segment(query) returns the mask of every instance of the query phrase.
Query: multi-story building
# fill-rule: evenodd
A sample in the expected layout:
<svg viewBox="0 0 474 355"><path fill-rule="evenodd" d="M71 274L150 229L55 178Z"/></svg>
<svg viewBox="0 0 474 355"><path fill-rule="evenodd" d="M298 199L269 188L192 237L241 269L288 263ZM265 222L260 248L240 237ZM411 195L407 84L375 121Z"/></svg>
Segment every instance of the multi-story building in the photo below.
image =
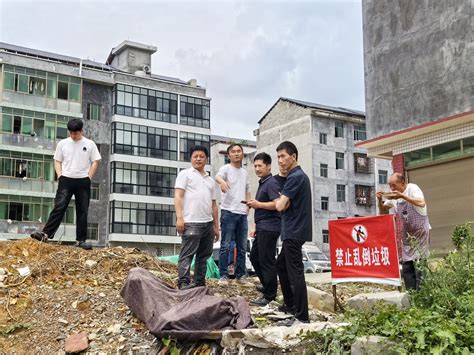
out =
<svg viewBox="0 0 474 355"><path fill-rule="evenodd" d="M70 118L75 117L85 120L85 135L98 143L102 158L99 170L94 178L91 206L89 212L90 238L95 240L97 245L125 244L154 249L160 254L175 254L181 242L176 235L173 196L174 181L179 170L189 167L189 147L199 143L210 148L210 99L206 97L206 89L197 85L194 79L187 81L151 73L151 55L156 52L156 47L125 41L111 50L106 64L0 43L1 84L0 89L0 105L2 116L0 180L0 231L2 238L16 238L26 235L43 224L51 210L57 185L52 158L57 141L67 137L66 124ZM55 239L74 241L75 215L73 202Z"/></svg>
<svg viewBox="0 0 474 355"><path fill-rule="evenodd" d="M328 221L332 219L371 215L375 215L375 174L390 174L390 165L383 162L378 163L376 172L374 159L367 158L366 150L354 147L355 142L366 140L365 113L358 111L327 106L285 98L280 98L260 120L258 129L254 132L257 138L257 152L265 151L272 155L274 172L278 171L276 148L281 141L290 140L297 146L299 153L299 164L310 178L312 190L313 216L313 243L326 253L329 249L329 240ZM381 179L378 188L386 189L386 180Z"/></svg>
<svg viewBox="0 0 474 355"><path fill-rule="evenodd" d="M383 0L378 1L364 0L362 4L363 16L366 106L369 139L357 145L367 149L369 156L391 159L395 171L405 174L409 181L418 184L424 192L431 226L431 248L436 251L446 252L452 247L450 236L455 225L474 220L474 103L473 96L474 74L473 55L473 2L468 0L450 2L425 0L398 2Z"/></svg>

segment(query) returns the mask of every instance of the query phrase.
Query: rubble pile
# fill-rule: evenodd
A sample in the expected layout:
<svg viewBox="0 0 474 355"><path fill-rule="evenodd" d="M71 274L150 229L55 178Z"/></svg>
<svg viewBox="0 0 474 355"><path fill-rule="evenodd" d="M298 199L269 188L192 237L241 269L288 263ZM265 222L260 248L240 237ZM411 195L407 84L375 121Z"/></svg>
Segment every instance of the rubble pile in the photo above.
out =
<svg viewBox="0 0 474 355"><path fill-rule="evenodd" d="M156 260L152 255L139 250L119 247L87 251L74 247L41 243L28 238L20 241L4 242L0 243L0 347L5 352L30 353L64 351L69 337L74 341L73 335L80 333L87 334L88 351L144 351L160 348L159 340L149 333L142 324L128 309L119 294L129 270L133 267L138 266L148 269L171 286L175 286L177 271L174 265Z"/></svg>

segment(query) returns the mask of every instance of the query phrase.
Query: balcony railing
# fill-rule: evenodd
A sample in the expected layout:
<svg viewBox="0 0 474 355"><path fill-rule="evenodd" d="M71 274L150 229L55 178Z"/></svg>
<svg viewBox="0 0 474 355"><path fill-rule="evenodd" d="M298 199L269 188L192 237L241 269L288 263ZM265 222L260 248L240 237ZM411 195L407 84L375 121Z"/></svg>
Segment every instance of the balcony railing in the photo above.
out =
<svg viewBox="0 0 474 355"><path fill-rule="evenodd" d="M2 133L0 136L0 144L22 147L49 150L54 151L56 147L57 141L42 137L25 135L8 133Z"/></svg>
<svg viewBox="0 0 474 355"><path fill-rule="evenodd" d="M37 179L24 178L4 177L0 177L0 189L22 191L26 193L35 192L51 193L55 193L57 189L57 182L48 181Z"/></svg>

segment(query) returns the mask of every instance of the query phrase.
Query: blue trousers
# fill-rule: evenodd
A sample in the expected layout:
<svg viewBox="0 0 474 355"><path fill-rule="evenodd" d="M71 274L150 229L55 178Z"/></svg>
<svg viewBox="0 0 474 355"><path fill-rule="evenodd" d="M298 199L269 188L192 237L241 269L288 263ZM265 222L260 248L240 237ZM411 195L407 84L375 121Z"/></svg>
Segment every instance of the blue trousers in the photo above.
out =
<svg viewBox="0 0 474 355"><path fill-rule="evenodd" d="M228 266L229 262L228 258L230 249L230 244L231 240L235 241L236 248L237 252L236 261L235 275L238 280L240 278L246 274L246 245L248 229L247 215L233 213L226 210L222 210L220 219L221 227L221 240L219 258L219 267L220 277L228 277Z"/></svg>

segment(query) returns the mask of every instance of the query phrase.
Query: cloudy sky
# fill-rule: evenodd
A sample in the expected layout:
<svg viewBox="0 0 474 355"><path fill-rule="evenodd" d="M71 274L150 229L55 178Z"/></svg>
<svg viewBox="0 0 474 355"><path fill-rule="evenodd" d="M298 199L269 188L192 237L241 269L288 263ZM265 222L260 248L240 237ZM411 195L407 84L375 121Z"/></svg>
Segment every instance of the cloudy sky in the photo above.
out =
<svg viewBox="0 0 474 355"><path fill-rule="evenodd" d="M112 47L127 39L156 46L159 51L152 56L153 73L186 79L197 78L198 84L207 87L207 94L211 99L211 133L253 140L252 131L259 126L257 122L279 97L288 97L333 106L364 110L364 96L361 7L360 1L297 1L199 1L195 0L181 1L84 1L0 0L0 41L62 54L104 62Z"/></svg>

